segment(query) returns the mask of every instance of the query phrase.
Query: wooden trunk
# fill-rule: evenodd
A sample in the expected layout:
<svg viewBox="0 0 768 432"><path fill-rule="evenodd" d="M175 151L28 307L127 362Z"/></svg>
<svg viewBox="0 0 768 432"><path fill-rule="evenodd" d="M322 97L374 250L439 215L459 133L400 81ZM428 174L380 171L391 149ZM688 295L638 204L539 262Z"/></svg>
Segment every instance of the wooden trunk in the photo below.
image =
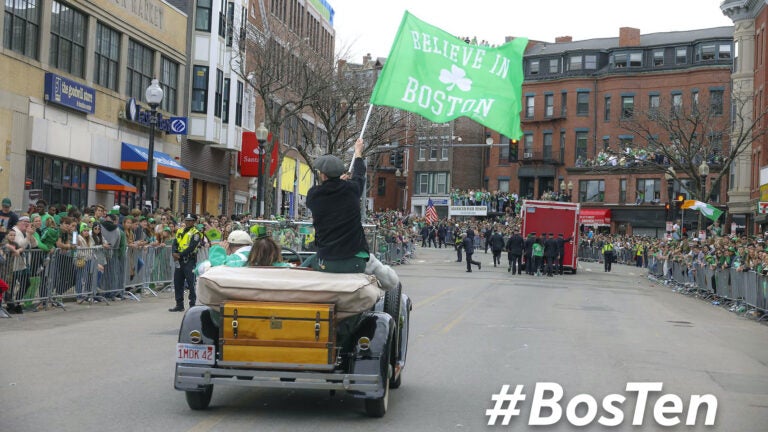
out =
<svg viewBox="0 0 768 432"><path fill-rule="evenodd" d="M247 367L327 369L332 368L335 362L335 312L333 304L292 303L272 302L228 302L221 305L222 323L220 332L220 364Z"/></svg>

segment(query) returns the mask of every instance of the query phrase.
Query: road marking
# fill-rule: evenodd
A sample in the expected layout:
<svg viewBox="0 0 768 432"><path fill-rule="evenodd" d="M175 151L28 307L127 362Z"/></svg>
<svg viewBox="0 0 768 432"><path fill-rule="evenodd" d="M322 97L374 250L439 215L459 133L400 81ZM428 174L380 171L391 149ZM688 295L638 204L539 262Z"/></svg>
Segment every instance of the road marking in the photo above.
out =
<svg viewBox="0 0 768 432"><path fill-rule="evenodd" d="M215 416L207 418L196 425L192 428L187 431L189 432L207 432L211 431L214 427L224 419L224 414L219 416Z"/></svg>
<svg viewBox="0 0 768 432"><path fill-rule="evenodd" d="M419 302L414 304L414 307L417 308L424 306L441 297L455 290L451 288L443 291L431 297L425 299Z"/></svg>
<svg viewBox="0 0 768 432"><path fill-rule="evenodd" d="M460 309L459 313L455 319L451 321L446 325L444 327L441 331L443 333L447 333L457 324L462 320L469 310L475 306L482 300L478 298L471 302L466 305L461 309Z"/></svg>

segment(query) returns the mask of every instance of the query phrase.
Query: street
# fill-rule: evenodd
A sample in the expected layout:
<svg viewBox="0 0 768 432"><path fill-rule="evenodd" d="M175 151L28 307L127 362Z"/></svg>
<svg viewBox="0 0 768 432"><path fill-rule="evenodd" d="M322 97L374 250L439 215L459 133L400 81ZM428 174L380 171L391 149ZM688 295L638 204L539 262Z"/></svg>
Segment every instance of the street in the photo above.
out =
<svg viewBox="0 0 768 432"><path fill-rule="evenodd" d="M768 326L649 281L641 269L615 264L611 273L604 273L601 263L581 263L578 274L553 277L512 276L504 267L493 268L491 255L478 250L474 257L482 261L482 270L466 274L464 264L456 263L453 249L421 249L411 264L397 267L404 289L413 301L408 359L401 388L392 391L387 415L379 420L364 416L363 403L342 393L331 396L327 392L216 387L208 411L190 411L181 392L173 390L174 351L181 314L166 312L173 304L171 292L160 293L161 297L88 306L67 303L67 309L29 313L0 321L0 431L196 431L406 430L425 431L527 430L537 383L554 382L563 388L561 419L543 430L670 430L765 431L768 416ZM517 405L521 415L512 417L506 427L500 417L493 428L485 411L495 406L490 397L507 383L511 392L520 384L527 398ZM583 429L566 421L566 403L581 393L597 399L597 417ZM654 418L654 403L664 394L676 394L682 401L679 427L661 427ZM701 407L694 426L685 426L692 396L711 394L718 400L714 426L704 426L707 407ZM637 393L626 391L627 383L663 383L663 391L649 393L641 426L632 426ZM608 414L600 401L610 394L624 394L623 421L616 427L599 426L597 419ZM575 410L574 418L587 415L584 403ZM553 412L544 408L542 418Z"/></svg>

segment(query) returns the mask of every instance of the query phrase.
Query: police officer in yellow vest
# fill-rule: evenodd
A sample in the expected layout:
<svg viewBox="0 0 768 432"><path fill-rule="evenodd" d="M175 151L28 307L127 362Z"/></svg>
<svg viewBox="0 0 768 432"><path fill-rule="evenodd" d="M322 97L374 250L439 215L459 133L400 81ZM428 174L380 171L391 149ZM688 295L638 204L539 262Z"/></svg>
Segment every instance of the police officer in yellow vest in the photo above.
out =
<svg viewBox="0 0 768 432"><path fill-rule="evenodd" d="M602 252L604 257L604 272L611 272L611 265L615 258L615 254L614 247L610 241L611 240L607 240L602 248Z"/></svg>
<svg viewBox="0 0 768 432"><path fill-rule="evenodd" d="M185 228L178 230L172 246L172 256L175 263L174 282L174 286L176 306L168 310L171 312L184 312L184 293L185 281L189 290L189 301L190 307L195 306L196 301L195 282L195 277L193 272L196 266L196 257L197 249L202 239L202 235L194 226L197 217L193 214L187 214L184 219Z"/></svg>

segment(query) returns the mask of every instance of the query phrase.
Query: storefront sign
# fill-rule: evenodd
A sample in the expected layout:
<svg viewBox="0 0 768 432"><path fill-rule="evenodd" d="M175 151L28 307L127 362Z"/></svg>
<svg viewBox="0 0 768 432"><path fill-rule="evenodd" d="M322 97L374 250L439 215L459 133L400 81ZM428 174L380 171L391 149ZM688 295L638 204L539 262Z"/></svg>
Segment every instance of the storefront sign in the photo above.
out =
<svg viewBox="0 0 768 432"><path fill-rule="evenodd" d="M454 216L487 216L487 206L449 206L449 217Z"/></svg>
<svg viewBox="0 0 768 432"><path fill-rule="evenodd" d="M46 101L90 114L94 114L95 110L95 91L94 89L62 76L49 72L45 74L44 93L44 97Z"/></svg>
<svg viewBox="0 0 768 432"><path fill-rule="evenodd" d="M115 4L121 7L133 15L157 28L162 28L163 24L164 10L162 5L152 0L113 0Z"/></svg>
<svg viewBox="0 0 768 432"><path fill-rule="evenodd" d="M240 175L243 177L260 177L259 166L260 148L255 132L244 131L242 134L242 143L238 161L240 166ZM279 158L279 144L276 139L273 145L272 154L269 161L265 159L264 164L266 169L268 163L269 176L273 176L277 168L277 162ZM268 136L267 142L273 138L271 132Z"/></svg>
<svg viewBox="0 0 768 432"><path fill-rule="evenodd" d="M758 214L764 214L768 213L768 202L766 202L760 201L762 202L758 202Z"/></svg>
<svg viewBox="0 0 768 432"><path fill-rule="evenodd" d="M157 120L155 126L156 129L170 135L186 135L188 121L187 117L172 117L164 118L160 112L155 113ZM150 123L152 112L144 109L136 102L135 98L131 98L126 101L125 110L125 119L139 124L148 128L150 127Z"/></svg>

